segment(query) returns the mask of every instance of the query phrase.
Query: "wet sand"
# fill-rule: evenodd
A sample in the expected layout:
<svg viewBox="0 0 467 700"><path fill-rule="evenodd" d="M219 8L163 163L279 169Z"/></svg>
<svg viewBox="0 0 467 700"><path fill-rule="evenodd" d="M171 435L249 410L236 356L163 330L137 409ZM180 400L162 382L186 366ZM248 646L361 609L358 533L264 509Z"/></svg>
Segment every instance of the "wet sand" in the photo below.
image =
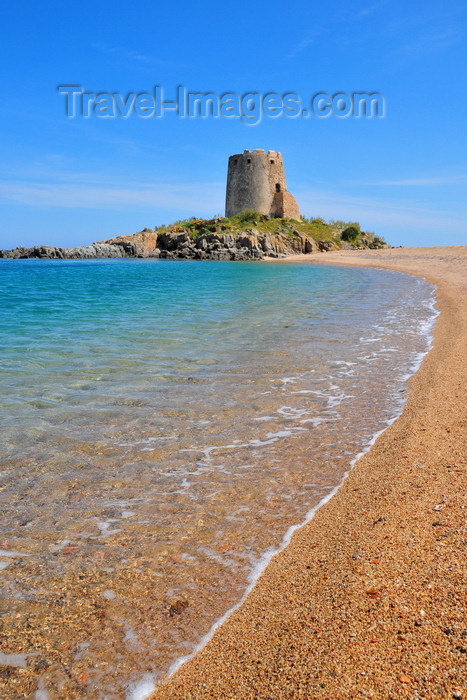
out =
<svg viewBox="0 0 467 700"><path fill-rule="evenodd" d="M284 260L383 267L419 275L437 285L437 306L441 313L436 322L434 345L410 383L409 397L401 417L378 438L372 449L361 458L338 493L316 513L314 519L295 534L288 548L274 558L243 605L218 630L210 642L151 697L155 699L333 698L467 698L467 641L465 591L465 466L466 404L467 246L344 252L291 257Z"/></svg>

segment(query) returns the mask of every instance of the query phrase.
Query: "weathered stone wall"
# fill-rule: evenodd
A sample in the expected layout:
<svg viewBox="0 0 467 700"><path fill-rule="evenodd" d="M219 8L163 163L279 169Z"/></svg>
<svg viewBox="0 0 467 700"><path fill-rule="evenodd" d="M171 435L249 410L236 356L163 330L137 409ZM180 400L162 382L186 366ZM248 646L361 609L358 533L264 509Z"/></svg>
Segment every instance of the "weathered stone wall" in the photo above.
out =
<svg viewBox="0 0 467 700"><path fill-rule="evenodd" d="M288 193L281 153L273 151L266 152L260 148L252 151L245 150L243 154L236 154L229 157L226 196L226 217L232 216L248 209L267 215L282 217L300 218L299 208L294 198Z"/></svg>
<svg viewBox="0 0 467 700"><path fill-rule="evenodd" d="M277 158L278 154L274 154L274 158L262 150L246 151L242 154L236 154L229 158L228 168L226 198L226 216L230 216L248 209L269 215L271 202L271 185L270 160L275 160L276 176L285 186L285 182L282 165L282 160Z"/></svg>
<svg viewBox="0 0 467 700"><path fill-rule="evenodd" d="M298 205L294 197L288 192L284 192L275 192L271 207L271 215L277 217L294 219L298 221L300 220L300 213Z"/></svg>

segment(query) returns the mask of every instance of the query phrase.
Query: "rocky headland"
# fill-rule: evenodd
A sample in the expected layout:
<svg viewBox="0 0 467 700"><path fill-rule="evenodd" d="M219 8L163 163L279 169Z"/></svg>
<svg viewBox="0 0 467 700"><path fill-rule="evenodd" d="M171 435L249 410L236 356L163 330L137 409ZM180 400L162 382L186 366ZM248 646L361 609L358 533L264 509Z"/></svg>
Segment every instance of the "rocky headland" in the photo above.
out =
<svg viewBox="0 0 467 700"><path fill-rule="evenodd" d="M209 220L190 219L154 229L145 229L132 235L124 235L86 245L69 248L46 245L39 245L27 248L20 246L12 250L0 250L0 258L19 259L35 258L44 259L148 258L211 260L259 260L265 258L281 258L291 255L333 251L343 248L365 248L388 247L381 239L352 226L326 223L320 219L298 221L290 219L273 219L255 212L245 212L240 215L228 218L221 217ZM346 240L345 233L351 229L355 232L353 239Z"/></svg>

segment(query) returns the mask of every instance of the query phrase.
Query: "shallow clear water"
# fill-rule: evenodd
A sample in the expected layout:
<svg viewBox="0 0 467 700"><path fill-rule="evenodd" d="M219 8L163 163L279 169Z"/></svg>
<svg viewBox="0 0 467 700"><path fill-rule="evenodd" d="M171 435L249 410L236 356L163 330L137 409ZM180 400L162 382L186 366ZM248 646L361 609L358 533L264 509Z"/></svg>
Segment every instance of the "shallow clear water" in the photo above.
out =
<svg viewBox="0 0 467 700"><path fill-rule="evenodd" d="M14 685L42 698L142 698L145 689L162 679L175 659L191 652L219 618L240 600L247 586L289 530L339 484L352 459L401 411L407 380L428 348L430 328L434 317L432 287L416 278L389 271L295 264L144 261L27 261L0 261L0 418L2 431L0 568L4 622L9 638L4 654L32 654Z"/></svg>

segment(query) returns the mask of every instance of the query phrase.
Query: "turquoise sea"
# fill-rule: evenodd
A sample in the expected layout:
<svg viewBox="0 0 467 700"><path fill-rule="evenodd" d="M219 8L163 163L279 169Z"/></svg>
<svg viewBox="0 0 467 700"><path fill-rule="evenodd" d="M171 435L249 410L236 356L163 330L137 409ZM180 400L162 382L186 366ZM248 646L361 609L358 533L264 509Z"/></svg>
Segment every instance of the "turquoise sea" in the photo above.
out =
<svg viewBox="0 0 467 700"><path fill-rule="evenodd" d="M139 700L200 645L220 619L242 599L272 555L286 543L294 527L311 517L313 509L336 489L356 458L402 410L408 381L428 349L435 315L433 287L418 278L388 271L307 264L122 260L77 261L1 260L0 265L0 412L1 442L0 541L1 611L8 640L0 656L14 670L4 683L36 700L90 698Z"/></svg>

